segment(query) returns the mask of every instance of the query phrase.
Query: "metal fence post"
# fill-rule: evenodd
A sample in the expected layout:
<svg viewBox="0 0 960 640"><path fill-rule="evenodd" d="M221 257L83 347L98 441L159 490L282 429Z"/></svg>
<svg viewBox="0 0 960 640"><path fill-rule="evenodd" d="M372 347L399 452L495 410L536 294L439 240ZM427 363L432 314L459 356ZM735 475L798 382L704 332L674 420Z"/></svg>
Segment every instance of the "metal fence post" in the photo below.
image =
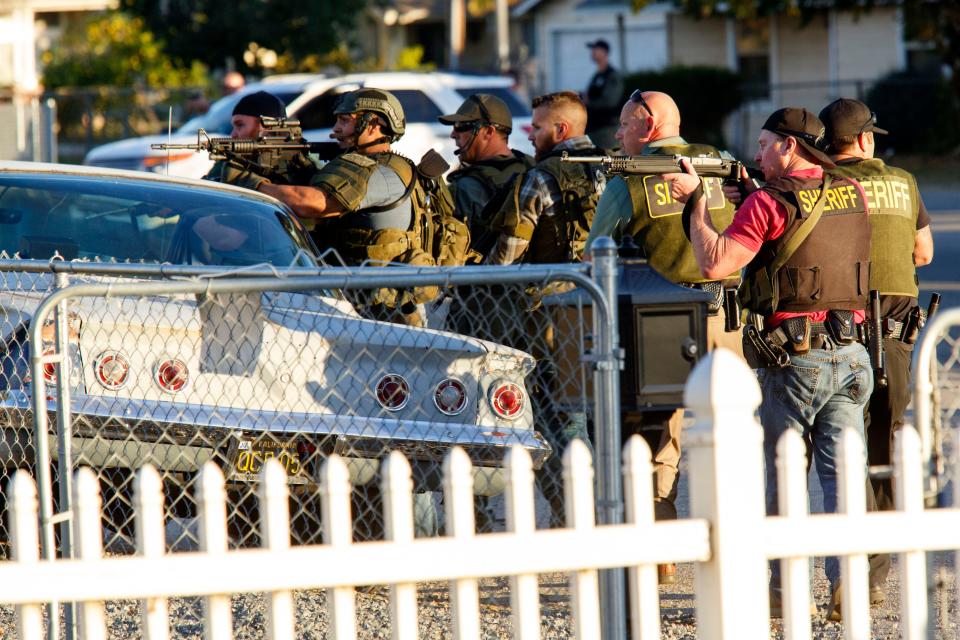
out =
<svg viewBox="0 0 960 640"><path fill-rule="evenodd" d="M764 487L763 432L754 415L761 399L759 386L753 373L744 362L722 347L711 352L695 367L686 384L684 402L694 412L696 423L682 434L689 467L691 518L705 518L710 524L711 559L695 565L695 587L699 638L721 640L759 640L770 636L766 554L764 539L765 508Z"/></svg>
<svg viewBox="0 0 960 640"><path fill-rule="evenodd" d="M591 255L593 267L591 275L603 293L609 312L604 319L600 313L593 313L594 355L595 360L594 387L596 391L594 420L596 452L597 515L600 525L623 523L623 502L620 457L621 444L620 405L620 373L621 359L617 321L617 246L610 237L601 237L593 244ZM606 640L626 638L625 599L625 581L623 569L602 571L600 583L600 596L603 607L602 630Z"/></svg>

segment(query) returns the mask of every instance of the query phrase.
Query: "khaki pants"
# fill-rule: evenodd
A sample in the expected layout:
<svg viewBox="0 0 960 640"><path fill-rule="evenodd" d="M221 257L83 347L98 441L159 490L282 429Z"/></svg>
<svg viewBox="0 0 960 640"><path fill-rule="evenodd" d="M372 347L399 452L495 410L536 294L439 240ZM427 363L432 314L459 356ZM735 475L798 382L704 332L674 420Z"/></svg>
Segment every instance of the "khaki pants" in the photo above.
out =
<svg viewBox="0 0 960 640"><path fill-rule="evenodd" d="M672 412L653 412L625 415L623 419L624 440L633 434L639 433L646 439L652 450L655 519L660 520L677 519L675 503L679 474L679 465L681 454L681 432L684 421L684 410L680 408ZM727 348L743 359L741 331L725 332L725 314L722 307L717 314L708 316L707 325L707 339L708 351L720 347Z"/></svg>

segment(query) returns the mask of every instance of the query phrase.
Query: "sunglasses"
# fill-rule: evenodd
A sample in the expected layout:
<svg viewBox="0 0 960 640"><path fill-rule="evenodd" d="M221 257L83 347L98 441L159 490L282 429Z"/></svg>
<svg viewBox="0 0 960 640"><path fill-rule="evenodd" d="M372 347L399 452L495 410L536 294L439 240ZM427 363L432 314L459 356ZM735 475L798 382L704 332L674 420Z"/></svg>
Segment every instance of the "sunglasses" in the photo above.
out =
<svg viewBox="0 0 960 640"><path fill-rule="evenodd" d="M453 130L459 133L469 132L480 128L480 122L461 122L453 125Z"/></svg>
<svg viewBox="0 0 960 640"><path fill-rule="evenodd" d="M875 112L871 112L870 117L859 130L858 135L864 133L867 128L871 127L877 123L877 117Z"/></svg>
<svg viewBox="0 0 960 640"><path fill-rule="evenodd" d="M653 112L647 103L644 99L642 94L642 90L637 89L632 92L629 98L630 101L639 104L653 117Z"/></svg>

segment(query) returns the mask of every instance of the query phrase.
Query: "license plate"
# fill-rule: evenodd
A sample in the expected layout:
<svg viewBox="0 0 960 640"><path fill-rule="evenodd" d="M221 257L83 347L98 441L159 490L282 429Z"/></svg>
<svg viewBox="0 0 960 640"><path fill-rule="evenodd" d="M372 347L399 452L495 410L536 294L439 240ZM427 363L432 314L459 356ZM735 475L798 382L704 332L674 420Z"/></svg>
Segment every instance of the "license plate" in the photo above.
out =
<svg viewBox="0 0 960 640"><path fill-rule="evenodd" d="M245 482L258 482L259 474L264 463L271 458L277 459L285 469L288 477L288 484L300 485L309 483L305 461L302 457L295 440L277 441L269 439L238 438L231 449L232 453L229 480Z"/></svg>

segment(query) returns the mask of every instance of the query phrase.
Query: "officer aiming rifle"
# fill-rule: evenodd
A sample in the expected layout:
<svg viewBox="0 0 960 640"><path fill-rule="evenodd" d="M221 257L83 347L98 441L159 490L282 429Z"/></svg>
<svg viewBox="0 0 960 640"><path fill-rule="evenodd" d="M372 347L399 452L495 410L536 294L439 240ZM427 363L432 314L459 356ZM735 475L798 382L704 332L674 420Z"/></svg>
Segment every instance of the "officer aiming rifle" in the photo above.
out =
<svg viewBox="0 0 960 640"><path fill-rule="evenodd" d="M562 162L598 164L607 175L652 175L682 172L681 160L687 159L701 177L715 177L734 181L741 180L741 169L746 168L739 160L718 158L707 156L688 157L680 155L667 156L657 155L629 156L569 156L565 153L561 158ZM752 179L756 174L754 169L746 169Z"/></svg>
<svg viewBox="0 0 960 640"><path fill-rule="evenodd" d="M303 138L299 120L260 115L260 131L257 138L212 137L203 129L198 130L197 144L151 144L153 150L180 150L207 151L213 160L226 162L239 169L257 174L279 184L304 184L316 170L316 166L306 156L311 153L323 160L330 160L339 153L339 147L335 142L310 143ZM298 176L302 173L310 175Z"/></svg>

